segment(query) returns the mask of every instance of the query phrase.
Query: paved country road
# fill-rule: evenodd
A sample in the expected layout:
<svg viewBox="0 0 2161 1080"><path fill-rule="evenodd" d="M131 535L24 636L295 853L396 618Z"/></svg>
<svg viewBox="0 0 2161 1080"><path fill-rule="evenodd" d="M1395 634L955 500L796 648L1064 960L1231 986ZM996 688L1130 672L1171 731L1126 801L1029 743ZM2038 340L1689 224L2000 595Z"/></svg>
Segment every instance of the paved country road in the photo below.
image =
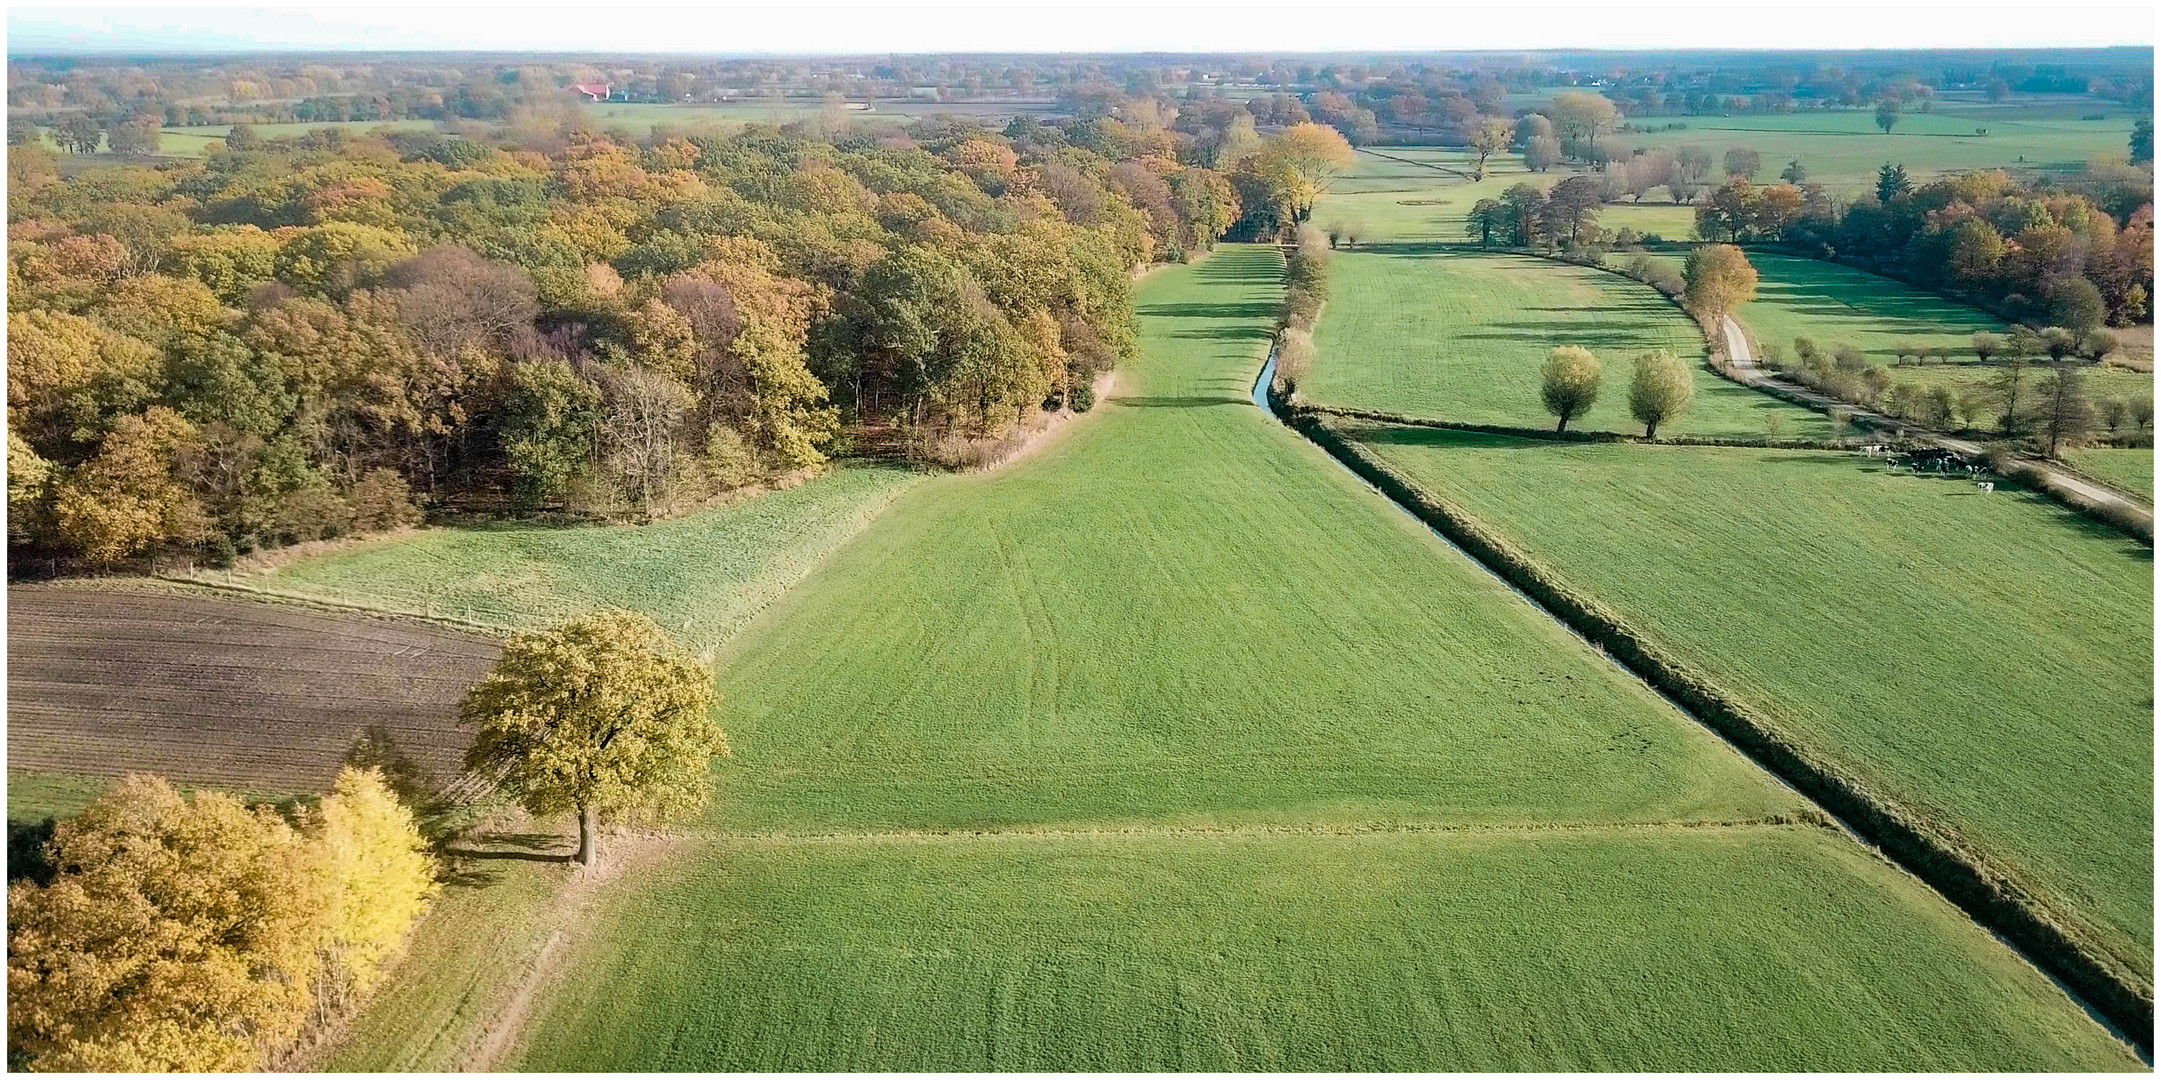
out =
<svg viewBox="0 0 2161 1080"><path fill-rule="evenodd" d="M1857 418L1879 426L1897 426L1916 430L1941 445L1962 455L1981 457L1987 452L1981 444L1923 429L1905 421L1891 419L1873 411L1848 404L1778 378L1756 367L1748 340L1736 320L1727 315L1723 320L1723 329L1732 377L1749 386L1770 385L1822 408L1843 407ZM2096 503L2115 506L2150 515L2151 507L2112 489L2101 486L2059 469L2047 468L2048 463L2031 458L2023 459L2045 470L2052 482Z"/></svg>

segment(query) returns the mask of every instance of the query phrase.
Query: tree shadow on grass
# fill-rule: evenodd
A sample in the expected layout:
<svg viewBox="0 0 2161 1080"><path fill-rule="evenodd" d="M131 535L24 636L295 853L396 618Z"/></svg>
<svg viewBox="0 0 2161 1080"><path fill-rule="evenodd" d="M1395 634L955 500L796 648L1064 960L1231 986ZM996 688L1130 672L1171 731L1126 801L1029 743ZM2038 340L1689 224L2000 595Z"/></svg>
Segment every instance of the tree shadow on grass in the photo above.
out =
<svg viewBox="0 0 2161 1080"><path fill-rule="evenodd" d="M1170 331L1168 336L1179 339L1226 341L1264 341L1272 338L1272 334L1267 328L1250 323L1242 324L1184 328Z"/></svg>
<svg viewBox="0 0 2161 1080"><path fill-rule="evenodd" d="M1271 318L1277 311L1276 305L1263 301L1246 302L1190 302L1153 304L1138 306L1135 311L1140 316L1176 319L1220 319L1255 320Z"/></svg>
<svg viewBox="0 0 2161 1080"><path fill-rule="evenodd" d="M1121 396L1108 399L1114 404L1136 408L1200 408L1242 403L1240 398L1191 395L1161 395L1157 396Z"/></svg>
<svg viewBox="0 0 2161 1080"><path fill-rule="evenodd" d="M1550 321L1496 322L1486 324L1486 329L1458 333L1453 336L1454 341L1518 342L1531 343L1546 348L1562 345L1576 345L1596 350L1640 350L1670 347L1673 343L1668 337L1650 331L1616 327L1611 324L1570 324Z"/></svg>
<svg viewBox="0 0 2161 1080"><path fill-rule="evenodd" d="M446 886L481 887L493 884L500 878L502 869L510 863L570 864L575 857L573 851L561 850L566 838L552 833L518 833L514 834L492 834L465 844L445 847L441 852L451 863L441 879Z"/></svg>
<svg viewBox="0 0 2161 1080"><path fill-rule="evenodd" d="M1281 265L1272 261L1226 258L1209 258L1194 268L1193 273L1197 279L1213 283L1224 283L1260 285L1281 283L1282 275Z"/></svg>

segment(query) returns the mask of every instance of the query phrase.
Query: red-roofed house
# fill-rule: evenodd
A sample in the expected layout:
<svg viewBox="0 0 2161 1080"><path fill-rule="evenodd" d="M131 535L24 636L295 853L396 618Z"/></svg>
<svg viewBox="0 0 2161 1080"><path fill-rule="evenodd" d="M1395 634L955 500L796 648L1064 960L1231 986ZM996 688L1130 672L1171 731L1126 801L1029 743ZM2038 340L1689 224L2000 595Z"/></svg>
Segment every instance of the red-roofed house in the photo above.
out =
<svg viewBox="0 0 2161 1080"><path fill-rule="evenodd" d="M597 101L609 100L612 84L601 83L599 84L573 84L572 89L588 96L588 100Z"/></svg>

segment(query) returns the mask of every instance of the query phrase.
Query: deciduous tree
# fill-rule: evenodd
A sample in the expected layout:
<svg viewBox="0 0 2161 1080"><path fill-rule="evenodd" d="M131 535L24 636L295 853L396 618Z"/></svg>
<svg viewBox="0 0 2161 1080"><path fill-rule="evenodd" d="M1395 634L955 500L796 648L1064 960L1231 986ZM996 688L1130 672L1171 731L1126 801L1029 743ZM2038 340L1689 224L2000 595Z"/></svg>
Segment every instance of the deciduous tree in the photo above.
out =
<svg viewBox="0 0 2161 1080"><path fill-rule="evenodd" d="M2083 373L2074 365L2059 363L2040 383L2034 419L2035 434L2045 445L2049 458L2058 458L2062 450L2082 445L2091 434L2094 420L2092 405L2084 390Z"/></svg>
<svg viewBox="0 0 2161 1080"><path fill-rule="evenodd" d="M1563 91L1552 98L1542 111L1550 118L1563 151L1570 156L1580 159L1587 158L1598 138L1612 132L1619 124L1620 112L1612 101L1597 93L1581 91Z"/></svg>
<svg viewBox="0 0 2161 1080"><path fill-rule="evenodd" d="M1480 181L1484 180L1488 158L1508 148L1514 134L1506 121L1489 118L1480 121L1472 135L1471 146L1476 156L1474 179Z"/></svg>
<svg viewBox="0 0 2161 1080"><path fill-rule="evenodd" d="M1634 361L1634 372L1630 387L1629 402L1632 416L1645 425L1645 438L1654 438L1660 425L1681 415L1692 402L1694 391L1693 379L1688 367L1669 350L1657 350L1638 355Z"/></svg>
<svg viewBox="0 0 2161 1080"><path fill-rule="evenodd" d="M1569 422L1587 412L1597 399L1602 375L1600 363L1593 353L1579 346L1561 346L1552 350L1542 368L1541 400L1547 411L1558 418L1556 432L1565 431Z"/></svg>
<svg viewBox="0 0 2161 1080"><path fill-rule="evenodd" d="M536 815L575 814L579 828L578 863L591 866L599 857L597 830L602 817L666 817L700 806L710 793L712 758L729 753L724 735L712 718L712 675L707 666L682 653L648 617L625 611L602 611L579 616L550 629L513 635L490 674L467 695L461 714L478 732L466 759L467 768L495 779L499 790Z"/></svg>
<svg viewBox="0 0 2161 1080"><path fill-rule="evenodd" d="M321 888L295 831L268 809L251 810L229 795L203 791L189 800L155 777L131 776L76 817L60 824L50 844L50 863L64 869L50 887L16 883L9 890L9 1020L11 1056L24 1054L36 1068L63 1071L228 1071L260 1068L265 1052L290 1040L301 1029L318 963L313 925Z"/></svg>
<svg viewBox="0 0 2161 1080"><path fill-rule="evenodd" d="M1683 302L1690 310L1715 320L1720 319L1755 297L1758 274L1739 248L1722 244L1705 244L1692 249L1684 262L1683 273L1686 283Z"/></svg>

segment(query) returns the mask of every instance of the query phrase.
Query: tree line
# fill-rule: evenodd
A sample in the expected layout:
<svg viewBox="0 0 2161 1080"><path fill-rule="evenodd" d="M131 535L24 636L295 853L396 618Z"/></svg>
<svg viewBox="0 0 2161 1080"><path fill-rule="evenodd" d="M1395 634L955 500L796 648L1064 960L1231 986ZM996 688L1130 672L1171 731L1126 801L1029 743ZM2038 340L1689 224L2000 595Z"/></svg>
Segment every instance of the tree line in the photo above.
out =
<svg viewBox="0 0 2161 1080"><path fill-rule="evenodd" d="M2154 248L2152 171L2124 167L2091 169L2076 185L2023 182L2000 170L1968 172L1916 186L1899 165L1885 165L1872 195L1843 206L1827 201L1812 205L1771 232L1744 222L1737 233L1742 238L1777 240L1813 255L1853 262L1973 302L2017 322L2053 324L2081 332L2105 325L2128 326L2152 319Z"/></svg>
<svg viewBox="0 0 2161 1080"><path fill-rule="evenodd" d="M1151 262L1191 258L1235 227L1266 235L1302 218L1351 152L1334 131L1313 124L1206 150L1160 121L1101 119L1056 124L1022 120L1001 131L958 120L925 121L903 137L760 126L629 139L568 126L492 143L436 132L316 133L267 141L242 128L205 160L93 167L61 176L48 151L9 148L9 509L11 547L106 562L161 550L228 559L248 549L414 522L421 504L481 513L547 510L608 517L659 515L858 446L922 447L938 436L994 437L1031 409L1083 406L1094 377L1134 353L1130 273Z"/></svg>
<svg viewBox="0 0 2161 1080"><path fill-rule="evenodd" d="M379 771L347 768L321 801L284 810L208 790L185 795L156 776L130 775L77 816L56 824L30 867L11 865L8 895L8 1055L10 1070L86 1072L253 1071L270 1068L308 1032L320 1030L363 998L404 945L409 929L438 889L434 861L414 819Z"/></svg>

